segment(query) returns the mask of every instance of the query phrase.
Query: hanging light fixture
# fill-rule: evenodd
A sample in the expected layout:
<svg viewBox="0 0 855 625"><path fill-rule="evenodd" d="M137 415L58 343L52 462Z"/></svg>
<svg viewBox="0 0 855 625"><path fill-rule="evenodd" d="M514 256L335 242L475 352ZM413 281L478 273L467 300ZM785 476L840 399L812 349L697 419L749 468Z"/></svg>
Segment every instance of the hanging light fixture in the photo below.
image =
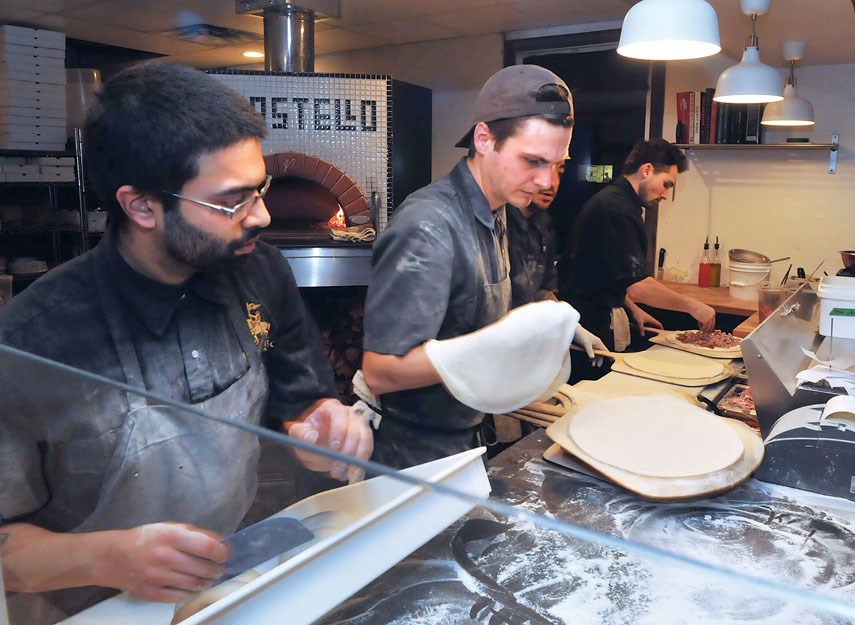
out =
<svg viewBox="0 0 855 625"><path fill-rule="evenodd" d="M717 16L712 6L705 0L642 0L630 8L624 19L617 52L623 56L640 59L659 60L675 60L699 58L716 54L721 50Z"/></svg>
<svg viewBox="0 0 855 625"><path fill-rule="evenodd" d="M794 68L795 62L803 58L806 43L799 41L787 41L782 46L784 59L790 62L790 71L784 86L784 97L782 101L768 104L765 108L761 123L770 126L809 126L815 124L812 104L807 100L798 96Z"/></svg>
<svg viewBox="0 0 855 625"><path fill-rule="evenodd" d="M751 16L752 30L748 45L744 50L742 59L740 63L727 69L719 76L714 97L714 101L729 103L765 103L783 100L780 78L775 69L761 62L756 33L756 17L767 12L771 0L740 0L742 12Z"/></svg>

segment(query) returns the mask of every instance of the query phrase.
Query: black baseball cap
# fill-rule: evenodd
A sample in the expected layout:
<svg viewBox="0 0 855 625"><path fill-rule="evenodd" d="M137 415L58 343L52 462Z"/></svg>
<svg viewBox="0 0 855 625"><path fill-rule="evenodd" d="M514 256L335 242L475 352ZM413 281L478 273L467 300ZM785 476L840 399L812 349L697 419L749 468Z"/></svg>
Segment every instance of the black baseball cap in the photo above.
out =
<svg viewBox="0 0 855 625"><path fill-rule="evenodd" d="M526 64L505 67L491 76L484 85L478 95L473 122L468 132L454 146L468 148L474 128L478 123L512 118L542 115L562 115L569 121L573 121L574 113L572 95L565 82L551 71L538 65Z"/></svg>

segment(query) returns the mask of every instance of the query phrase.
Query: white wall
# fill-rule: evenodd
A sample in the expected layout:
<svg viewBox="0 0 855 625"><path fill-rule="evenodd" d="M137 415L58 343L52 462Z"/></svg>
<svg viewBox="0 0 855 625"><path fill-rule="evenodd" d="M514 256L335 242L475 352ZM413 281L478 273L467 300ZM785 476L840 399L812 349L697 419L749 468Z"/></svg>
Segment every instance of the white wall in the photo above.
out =
<svg viewBox="0 0 855 625"><path fill-rule="evenodd" d="M824 259L823 270L833 275L842 265L838 250L855 248L855 149L855 65L796 67L799 94L813 103L817 124L811 129L766 130L764 143L784 143L787 137L809 137L812 143L830 143L832 133L839 133L841 142L836 174L828 175L829 151L715 150L689 152L690 169L678 178L675 201L660 204L658 246L667 248L666 268L673 268L687 273L687 281L695 282L704 239L707 235L720 237L726 265L726 249L744 248L761 252L773 258L792 256L793 267L804 267L808 274ZM664 137L674 141L676 92L698 90L715 85L718 73L736 61L714 57L705 61L670 62L667 69ZM782 277L790 261L773 265L773 279ZM786 72L780 71L783 85Z"/></svg>
<svg viewBox="0 0 855 625"><path fill-rule="evenodd" d="M478 37L448 39L435 42L392 46L318 56L315 61L315 71L320 72L336 72L385 74L397 79L432 89L433 112L432 117L432 178L436 179L447 174L464 154L465 150L452 147L470 127L477 94L484 82L502 67L503 38L500 34Z"/></svg>

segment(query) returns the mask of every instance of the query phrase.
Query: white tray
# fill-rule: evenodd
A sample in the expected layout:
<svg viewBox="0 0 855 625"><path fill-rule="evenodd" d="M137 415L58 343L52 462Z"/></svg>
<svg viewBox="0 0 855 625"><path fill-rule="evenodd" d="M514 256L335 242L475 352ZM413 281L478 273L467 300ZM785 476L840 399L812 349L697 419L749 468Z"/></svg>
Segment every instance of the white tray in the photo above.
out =
<svg viewBox="0 0 855 625"><path fill-rule="evenodd" d="M301 519L320 512L332 512L332 521L325 524L328 530L316 530L318 537L296 555L279 565L274 560L256 568L262 575L183 621L181 625L275 623L286 617L289 625L310 624L422 545L470 510L474 504L461 498L437 493L425 486L415 486L387 476L380 476L360 483L320 493L296 503L277 514ZM406 469L402 473L451 488L476 497L486 497L491 489L481 457L486 449L480 448ZM174 604L141 602L122 593L64 621L63 625L169 625L174 613Z"/></svg>

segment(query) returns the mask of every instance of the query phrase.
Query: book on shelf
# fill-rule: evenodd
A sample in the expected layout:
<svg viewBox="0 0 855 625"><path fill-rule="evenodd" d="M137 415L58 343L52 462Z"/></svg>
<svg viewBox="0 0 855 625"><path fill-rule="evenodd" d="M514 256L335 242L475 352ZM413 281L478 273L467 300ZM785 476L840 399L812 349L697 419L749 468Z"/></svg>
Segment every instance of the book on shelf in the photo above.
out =
<svg viewBox="0 0 855 625"><path fill-rule="evenodd" d="M720 103L712 99L711 95L710 104L711 109L710 111L708 143L715 144L717 141L718 113Z"/></svg>
<svg viewBox="0 0 855 625"><path fill-rule="evenodd" d="M760 121L763 116L764 104L734 104L714 101L715 89L707 89L699 92L684 91L677 94L678 107L676 143L693 145L722 143L727 144L751 144L755 145L763 143L763 127Z"/></svg>
<svg viewBox="0 0 855 625"><path fill-rule="evenodd" d="M715 132L714 143L719 144L727 143L727 132L730 122L730 114L731 112L730 105L726 103L717 103L718 105L717 110Z"/></svg>
<svg viewBox="0 0 855 625"><path fill-rule="evenodd" d="M762 132L763 128L760 122L762 117L764 104L747 104L719 103L717 113L715 143L726 144L762 144Z"/></svg>
<svg viewBox="0 0 855 625"><path fill-rule="evenodd" d="M756 104L746 104L746 124L744 138L744 143L749 144L761 144L762 127L761 122L764 104L756 103Z"/></svg>
<svg viewBox="0 0 855 625"><path fill-rule="evenodd" d="M711 143L711 118L714 89L708 88L703 91L698 93L698 98L700 102L699 127L698 144L707 144Z"/></svg>
<svg viewBox="0 0 855 625"><path fill-rule="evenodd" d="M683 144L687 144L691 143L692 114L691 92L679 92L676 94L677 114L676 143Z"/></svg>
<svg viewBox="0 0 855 625"><path fill-rule="evenodd" d="M716 142L716 125L718 121L718 103L713 101L714 89L708 88L703 91L688 91L676 93L677 115L677 122L675 136L677 144L707 144Z"/></svg>
<svg viewBox="0 0 855 625"><path fill-rule="evenodd" d="M714 101L715 88L708 88L703 91L695 92L680 92L676 93L677 109L676 144L762 144L762 129L761 121L764 104L745 104L723 103Z"/></svg>
<svg viewBox="0 0 855 625"><path fill-rule="evenodd" d="M701 102L702 100L700 92L692 92L693 112L693 116L692 121L693 123L691 137L693 144L701 143L700 135L701 129Z"/></svg>

